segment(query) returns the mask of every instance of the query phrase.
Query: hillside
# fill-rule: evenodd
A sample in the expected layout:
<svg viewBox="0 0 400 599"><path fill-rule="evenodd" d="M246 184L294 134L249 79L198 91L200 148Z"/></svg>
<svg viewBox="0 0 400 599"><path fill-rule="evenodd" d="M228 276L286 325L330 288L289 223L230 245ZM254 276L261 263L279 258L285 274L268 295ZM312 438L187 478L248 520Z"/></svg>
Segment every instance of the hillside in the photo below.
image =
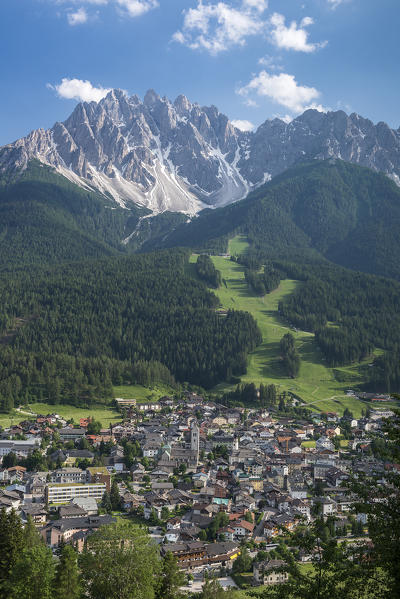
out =
<svg viewBox="0 0 400 599"><path fill-rule="evenodd" d="M129 211L114 207L107 198L92 190L82 188L56 173L56 171L33 160L22 174L10 176L3 176L0 180L0 269L35 264L55 264L65 261L91 259L115 255L124 251L121 240L129 234L137 224L139 216L145 212L133 207Z"/></svg>
<svg viewBox="0 0 400 599"><path fill-rule="evenodd" d="M318 411L324 410L342 413L346 406L359 416L362 409L366 407L363 402L345 395L347 389L357 387L365 382L363 369L366 363L356 363L351 366L334 368L328 366L316 342L314 334L310 332L293 328L279 313L279 304L301 287L301 282L289 279L282 280L278 288L262 297L256 295L246 284L243 266L230 260L226 257L216 256L211 258L221 274L223 283L216 293L224 308L246 310L255 318L262 335L262 343L249 354L247 373L240 378L243 383L268 384L275 384L280 391L289 391L301 398L303 402ZM289 332L294 336L301 360L300 374L294 379L289 378L283 369L279 346L280 339ZM247 245L242 238L236 237L229 242L229 251L245 251ZM224 382L215 388L219 392L234 388ZM191 259L192 263L197 259L194 254Z"/></svg>
<svg viewBox="0 0 400 599"><path fill-rule="evenodd" d="M261 339L256 323L246 312L232 311L223 319L216 313L217 299L203 284L188 277L185 269L189 256L187 250L172 250L143 255L88 261L0 276L0 294L2 298L2 310L0 314L0 354L2 367L0 374L0 410L9 410L17 403L29 401L64 403L88 407L97 401L108 403L113 395L112 385L141 384L187 382L207 387L245 372L247 353L256 347Z"/></svg>
<svg viewBox="0 0 400 599"><path fill-rule="evenodd" d="M189 223L182 225L169 235L162 245L171 246L181 245L221 252L226 250L228 238L237 233L244 233L249 240L253 251L258 251L271 259L285 259L310 262L329 260L337 264L353 269L388 277L400 278L400 189L384 175L375 173L368 169L337 160L308 163L289 170L253 192L244 200L220 209L204 211Z"/></svg>

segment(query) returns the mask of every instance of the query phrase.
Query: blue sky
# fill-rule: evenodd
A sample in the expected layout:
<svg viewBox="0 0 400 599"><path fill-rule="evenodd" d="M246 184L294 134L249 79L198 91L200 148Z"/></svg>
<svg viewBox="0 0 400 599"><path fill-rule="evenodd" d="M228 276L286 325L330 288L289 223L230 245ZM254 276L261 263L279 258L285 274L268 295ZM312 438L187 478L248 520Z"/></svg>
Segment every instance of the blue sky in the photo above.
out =
<svg viewBox="0 0 400 599"><path fill-rule="evenodd" d="M110 88L117 87L142 96L150 87L173 100L180 92L203 105L213 104L243 127L257 126L267 119L275 116L290 119L310 106L331 110L354 111L376 122L383 120L395 128L399 127L400 58L399 41L400 8L397 0L1 0L0 19L0 145L6 144L39 127L49 128L57 120L63 121L71 112L79 99L98 99Z"/></svg>

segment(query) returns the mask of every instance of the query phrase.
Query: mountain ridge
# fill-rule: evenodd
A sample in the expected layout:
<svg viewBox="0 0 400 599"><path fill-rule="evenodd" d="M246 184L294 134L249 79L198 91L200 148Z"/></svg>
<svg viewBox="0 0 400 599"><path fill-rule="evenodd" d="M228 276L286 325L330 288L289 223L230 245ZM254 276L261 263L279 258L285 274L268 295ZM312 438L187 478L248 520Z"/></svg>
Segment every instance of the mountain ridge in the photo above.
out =
<svg viewBox="0 0 400 599"><path fill-rule="evenodd" d="M386 174L400 186L400 130L390 129L383 121L376 125L354 113L349 116L342 111L324 113L309 109L288 124L279 119L267 120L253 132L239 131L215 106L201 107L181 95L173 102L149 89L142 102L137 95L129 96L121 90L112 90L99 102L79 103L63 123L57 122L50 130L36 129L24 138L0 148L0 174L23 170L33 158L52 167L69 180L88 190L94 190L112 199L118 207L128 208L135 204L148 209L155 214L168 211L193 215L208 207L218 207L243 199L249 193L288 168L306 160L336 158L361 165Z"/></svg>
<svg viewBox="0 0 400 599"><path fill-rule="evenodd" d="M252 252L260 254L262 261L271 259L310 262L331 262L341 266L378 275L400 279L400 242L398 233L400 226L400 188L381 173L336 159L314 161L292 167L251 193L246 199L216 210L204 211L189 222L180 225L162 240L154 239L143 244L142 251L163 247L187 246L199 250L221 253L226 251L228 239L239 233L246 235L251 244Z"/></svg>

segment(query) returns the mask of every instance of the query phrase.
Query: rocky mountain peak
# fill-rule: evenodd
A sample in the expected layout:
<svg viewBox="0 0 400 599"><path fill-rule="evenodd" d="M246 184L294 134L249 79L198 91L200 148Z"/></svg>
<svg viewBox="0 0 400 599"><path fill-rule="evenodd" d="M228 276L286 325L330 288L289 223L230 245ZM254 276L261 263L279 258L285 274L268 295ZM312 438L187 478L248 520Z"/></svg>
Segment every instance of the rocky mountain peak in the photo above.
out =
<svg viewBox="0 0 400 599"><path fill-rule="evenodd" d="M126 208L133 202L147 207L156 212L168 210L193 214L207 206L220 206L242 199L251 190L293 165L311 159L339 159L360 164L385 173L400 184L400 130L392 130L384 123L374 124L354 113L349 116L343 111L322 113L312 108L288 123L276 118L265 122L254 132L243 132L235 128L226 116L215 106L202 107L180 94L173 103L150 88L142 101L137 95L128 96L124 90L114 88L100 102L79 103L64 123L57 123L47 131L40 129L19 140L0 149L0 172L23 169L33 157L53 167L66 177L85 187L92 187L114 198L117 203Z"/></svg>
<svg viewBox="0 0 400 599"><path fill-rule="evenodd" d="M143 103L144 102L145 106L152 107L161 101L161 99L159 95L152 89L151 89L146 92Z"/></svg>
<svg viewBox="0 0 400 599"><path fill-rule="evenodd" d="M174 104L174 106L179 115L182 116L187 115L190 111L192 107L192 105L188 99L185 95L180 95L175 99Z"/></svg>

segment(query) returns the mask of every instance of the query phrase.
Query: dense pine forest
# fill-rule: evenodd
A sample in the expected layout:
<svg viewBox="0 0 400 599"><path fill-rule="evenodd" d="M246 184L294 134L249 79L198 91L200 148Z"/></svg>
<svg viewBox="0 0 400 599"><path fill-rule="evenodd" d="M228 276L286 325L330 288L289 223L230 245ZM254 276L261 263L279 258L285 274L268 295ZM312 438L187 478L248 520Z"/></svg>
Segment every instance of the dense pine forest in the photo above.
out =
<svg viewBox="0 0 400 599"><path fill-rule="evenodd" d="M298 375L300 367L300 357L298 352L295 346L295 341L294 336L290 333L286 333L282 338L280 342L280 350L284 368L287 373L288 377L294 378Z"/></svg>
<svg viewBox="0 0 400 599"><path fill-rule="evenodd" d="M13 276L3 275L0 279L0 292L2 299L1 327L4 332L0 384L0 399L3 410L11 408L13 403L30 397L53 402L69 402L88 405L95 398L104 399L112 395L111 385L123 382L138 382L137 362L161 363L166 369L158 378L189 382L208 388L220 382L245 373L248 352L261 342L261 335L253 318L247 313L231 311L222 317L216 313L219 300L201 283L185 275L185 269L190 253L186 250L174 250L122 258L105 259L25 272Z"/></svg>
<svg viewBox="0 0 400 599"><path fill-rule="evenodd" d="M211 259L208 255L203 254L198 256L196 263L196 272L199 278L205 281L208 285L212 287L217 288L221 285L221 276L220 272L216 269Z"/></svg>

